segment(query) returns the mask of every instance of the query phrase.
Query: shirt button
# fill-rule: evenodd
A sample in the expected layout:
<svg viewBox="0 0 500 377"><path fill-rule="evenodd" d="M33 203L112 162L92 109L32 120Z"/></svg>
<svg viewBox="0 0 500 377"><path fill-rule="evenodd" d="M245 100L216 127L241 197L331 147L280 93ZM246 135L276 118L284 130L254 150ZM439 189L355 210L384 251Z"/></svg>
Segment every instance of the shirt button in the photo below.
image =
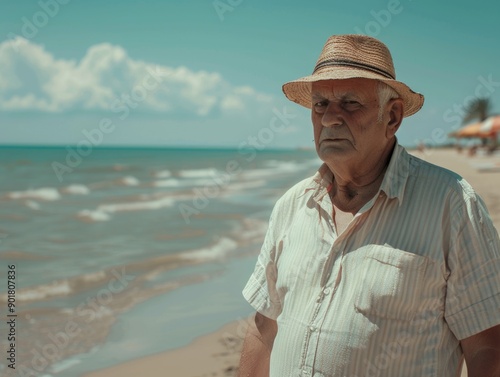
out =
<svg viewBox="0 0 500 377"><path fill-rule="evenodd" d="M312 326L309 327L309 328L311 332L312 332L316 331L316 327Z"/></svg>
<svg viewBox="0 0 500 377"><path fill-rule="evenodd" d="M331 288L329 287L325 288L323 291L324 295L327 295L331 293Z"/></svg>

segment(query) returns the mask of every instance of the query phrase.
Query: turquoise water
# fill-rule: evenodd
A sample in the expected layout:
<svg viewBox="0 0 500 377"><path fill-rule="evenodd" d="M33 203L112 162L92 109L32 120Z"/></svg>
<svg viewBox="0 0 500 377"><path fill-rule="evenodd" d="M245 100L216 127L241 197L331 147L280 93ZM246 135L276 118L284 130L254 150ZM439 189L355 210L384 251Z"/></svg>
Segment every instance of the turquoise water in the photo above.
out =
<svg viewBox="0 0 500 377"><path fill-rule="evenodd" d="M212 331L220 325L249 313L249 308L241 297L240 291L253 266L265 232L269 214L276 199L295 183L314 172L320 163L313 151L253 151L186 149L97 149L78 160L63 148L30 148L0 147L0 260L3 267L15 263L17 272L17 309L19 316L19 341L18 362L37 376L78 376L85 372L186 344L196 336ZM68 324L75 324L79 335L71 335L55 356L48 353L54 338L66 339ZM37 352L46 363L33 363L33 352ZM0 296L5 300L6 285L0 285Z"/></svg>

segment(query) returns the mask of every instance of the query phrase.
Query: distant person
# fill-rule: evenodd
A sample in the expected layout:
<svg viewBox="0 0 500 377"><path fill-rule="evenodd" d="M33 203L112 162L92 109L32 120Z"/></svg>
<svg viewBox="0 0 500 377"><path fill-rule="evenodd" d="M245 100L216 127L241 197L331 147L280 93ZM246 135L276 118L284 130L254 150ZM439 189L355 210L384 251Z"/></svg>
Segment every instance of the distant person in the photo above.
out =
<svg viewBox="0 0 500 377"><path fill-rule="evenodd" d="M478 146L477 145L473 145L469 148L468 155L469 157L473 157L476 156L478 148Z"/></svg>
<svg viewBox="0 0 500 377"><path fill-rule="evenodd" d="M425 145L422 141L420 142L419 143L417 148L420 153L425 153Z"/></svg>
<svg viewBox="0 0 500 377"><path fill-rule="evenodd" d="M399 145L395 135L404 118L417 112L423 105L424 97L397 80L390 53L384 44L370 36L340 35L328 39L311 75L285 84L283 90L287 98L310 109L317 153L324 162L315 175L298 183L279 199L272 213L267 234L254 271L243 291L244 296L257 312L245 339L240 365L240 376L307 377L455 377L464 354L471 377L500 377L500 241L483 201L460 176L410 155Z"/></svg>

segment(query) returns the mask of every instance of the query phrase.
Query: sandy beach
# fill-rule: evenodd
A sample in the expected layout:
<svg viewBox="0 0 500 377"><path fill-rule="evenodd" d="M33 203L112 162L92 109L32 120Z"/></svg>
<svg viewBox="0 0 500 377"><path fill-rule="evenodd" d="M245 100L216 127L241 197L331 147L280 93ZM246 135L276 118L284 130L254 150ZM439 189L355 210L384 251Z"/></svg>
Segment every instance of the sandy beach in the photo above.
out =
<svg viewBox="0 0 500 377"><path fill-rule="evenodd" d="M175 350L143 358L88 374L86 377L129 377L136 376L147 377L166 376L179 377L183 376L198 377L223 377L236 376L244 332L246 328L246 321L235 321L210 334L198 338L188 346Z"/></svg>
<svg viewBox="0 0 500 377"><path fill-rule="evenodd" d="M133 377L137 376L146 377L166 376L179 377L223 377L236 376L239 356L248 319L243 319L226 325L212 334L201 336L189 345L179 349L142 358L85 375L85 377ZM496 228L500 230L500 156L481 156L469 157L464 153L460 154L451 149L444 150L428 150L424 152L413 152L418 156L430 162L452 170L463 176L485 200ZM467 376L465 369L461 376Z"/></svg>

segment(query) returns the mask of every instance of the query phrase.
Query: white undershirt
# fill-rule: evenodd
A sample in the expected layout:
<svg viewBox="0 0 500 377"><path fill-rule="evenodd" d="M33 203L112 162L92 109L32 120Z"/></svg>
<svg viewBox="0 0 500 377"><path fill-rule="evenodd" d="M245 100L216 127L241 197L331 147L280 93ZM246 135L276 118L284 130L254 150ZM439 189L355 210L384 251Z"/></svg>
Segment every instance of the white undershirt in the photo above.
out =
<svg viewBox="0 0 500 377"><path fill-rule="evenodd" d="M352 213L348 212L344 212L334 205L333 206L334 210L333 211L333 218L337 233L338 237L345 230L353 218L354 216Z"/></svg>

